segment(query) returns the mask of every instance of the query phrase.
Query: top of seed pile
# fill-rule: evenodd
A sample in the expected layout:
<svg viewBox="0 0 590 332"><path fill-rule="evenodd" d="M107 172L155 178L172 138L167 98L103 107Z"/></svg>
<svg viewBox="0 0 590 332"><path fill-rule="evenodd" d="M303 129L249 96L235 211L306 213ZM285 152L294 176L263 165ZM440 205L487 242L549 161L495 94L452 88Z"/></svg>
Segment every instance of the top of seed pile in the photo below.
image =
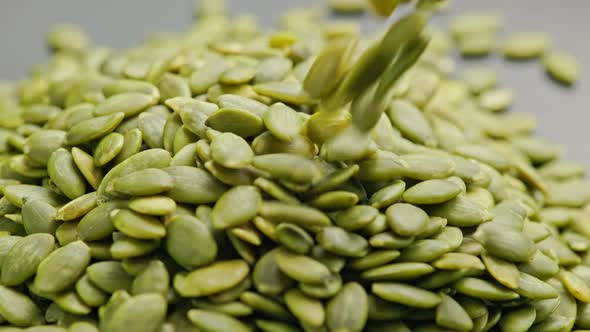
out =
<svg viewBox="0 0 590 332"><path fill-rule="evenodd" d="M452 24L451 33L426 27L429 16L441 7L440 1L417 1L417 9L373 36L361 36L356 22L327 20L318 9L297 9L285 14L276 30L261 30L252 16L226 17L222 1L199 1L196 23L184 35L157 35L135 48L118 52L92 47L86 34L67 24L50 30L49 43L54 52L48 63L37 66L25 80L0 86L0 332L30 331L35 332L249 332L307 332L566 331L590 328L590 190L583 166L560 160L562 148L533 136L535 119L526 115L506 112L514 97L512 92L499 87L496 72L484 67L453 69L453 37L463 53L481 54L490 44L498 21L471 13ZM550 74L571 83L577 76L575 60L562 52L546 56L550 45L544 35L521 35L508 39L501 50L507 56L519 58L542 57ZM398 1L373 1L367 6L385 17L395 9ZM336 10L350 12L365 10L363 2L330 1Z"/></svg>

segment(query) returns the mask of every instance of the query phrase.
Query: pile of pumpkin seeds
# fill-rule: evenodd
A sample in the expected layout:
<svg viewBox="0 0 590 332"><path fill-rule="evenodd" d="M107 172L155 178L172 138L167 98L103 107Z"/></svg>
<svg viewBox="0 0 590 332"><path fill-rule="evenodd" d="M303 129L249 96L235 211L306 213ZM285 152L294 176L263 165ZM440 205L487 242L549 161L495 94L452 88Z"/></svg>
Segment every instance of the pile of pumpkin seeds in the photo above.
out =
<svg viewBox="0 0 590 332"><path fill-rule="evenodd" d="M49 31L49 45L55 50L48 63L37 66L25 80L0 86L0 317L2 332L186 332L309 332L564 331L590 329L590 182L586 181L584 166L561 160L562 148L534 136L535 118L507 111L513 93L498 87L497 75L485 67L454 71L450 33L428 28L428 6L404 16L385 31L362 37L354 24L328 20L314 8L289 11L274 31L260 29L252 16L227 17L223 1L199 1L196 23L184 35L156 35L140 46L122 52L91 46L88 36L73 26L63 25ZM509 53L528 53L519 42Z"/></svg>

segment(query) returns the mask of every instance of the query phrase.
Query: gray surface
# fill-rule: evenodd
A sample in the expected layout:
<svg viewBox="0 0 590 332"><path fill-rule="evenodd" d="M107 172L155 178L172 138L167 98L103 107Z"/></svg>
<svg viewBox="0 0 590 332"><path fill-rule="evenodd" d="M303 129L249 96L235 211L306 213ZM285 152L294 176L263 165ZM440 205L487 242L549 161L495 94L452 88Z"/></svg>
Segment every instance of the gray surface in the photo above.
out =
<svg viewBox="0 0 590 332"><path fill-rule="evenodd" d="M572 89L567 89L547 80L538 62L515 63L504 61L498 56L475 61L467 61L467 65L478 63L489 63L500 71L503 84L518 93L514 111L533 113L539 118L539 135L551 141L567 146L569 158L584 164L590 169L590 132L587 128L590 121L590 44L587 37L590 32L590 0L569 0L563 1L545 0L456 0L452 13L470 9L500 9L505 15L507 31L530 30L545 30L556 39L555 46L572 52L581 60L583 72L582 81ZM152 32L167 30L180 31L190 23L192 0L100 0L52 0L48 1L30 0L1 0L0 9L0 80L21 78L33 64L45 60L44 37L48 27L57 22L70 22L78 24L88 30L95 42L119 48L139 43ZM278 14L295 4L307 5L319 2L312 0L232 0L232 12L248 12L263 16L262 23L268 27L278 19ZM443 24L450 18L449 14L436 18L437 24Z"/></svg>

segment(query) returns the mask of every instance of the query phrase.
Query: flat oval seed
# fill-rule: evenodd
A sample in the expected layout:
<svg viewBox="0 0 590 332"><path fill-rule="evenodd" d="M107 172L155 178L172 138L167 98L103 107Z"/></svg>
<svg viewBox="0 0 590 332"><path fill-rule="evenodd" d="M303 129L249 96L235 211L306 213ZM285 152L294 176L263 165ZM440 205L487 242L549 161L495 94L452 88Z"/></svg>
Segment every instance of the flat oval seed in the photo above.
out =
<svg viewBox="0 0 590 332"><path fill-rule="evenodd" d="M162 324L166 317L167 305L165 298L159 294L141 294L133 297L125 301L115 309L109 321L104 323L108 326L108 331L119 332L155 332L159 331Z"/></svg>
<svg viewBox="0 0 590 332"><path fill-rule="evenodd" d="M102 169L96 167L94 163L93 157L84 151L74 146L71 151L72 157L75 164L86 180L96 191L104 176Z"/></svg>
<svg viewBox="0 0 590 332"><path fill-rule="evenodd" d="M503 111L507 109L512 105L514 98L512 91L505 89L497 89L493 90L490 90L483 93L479 96L479 103L481 107L489 111L496 112Z"/></svg>
<svg viewBox="0 0 590 332"><path fill-rule="evenodd" d="M388 301L402 304L410 307L421 308L432 308L438 305L441 301L441 297L435 293L418 288L410 285L399 283L387 282L389 283L373 283L372 288L371 287L373 293L383 299Z"/></svg>
<svg viewBox="0 0 590 332"><path fill-rule="evenodd" d="M214 207L211 216L213 222L213 226L217 229L224 229L239 226L245 224L256 216L259 206L262 200L259 192L257 188L253 186L239 186L231 189L226 192L219 198Z"/></svg>
<svg viewBox="0 0 590 332"><path fill-rule="evenodd" d="M484 264L488 272L497 281L501 284L511 289L515 289L518 288L520 281L520 273L518 269L514 263L502 259L488 254L482 254L481 257Z"/></svg>
<svg viewBox="0 0 590 332"><path fill-rule="evenodd" d="M434 179L421 182L411 187L404 192L403 197L404 201L413 204L439 204L450 200L456 197L462 191L460 186L452 182L447 180Z"/></svg>
<svg viewBox="0 0 590 332"><path fill-rule="evenodd" d="M85 215L90 211L96 207L97 203L97 197L96 192L91 192L75 199L69 202L58 209L54 219L58 220L67 221L71 221L81 217Z"/></svg>
<svg viewBox="0 0 590 332"><path fill-rule="evenodd" d="M22 221L23 227L28 234L39 233L48 233L54 235L56 230L59 225L55 220L56 210L54 207L41 200L27 200L21 209Z"/></svg>
<svg viewBox="0 0 590 332"><path fill-rule="evenodd" d="M197 269L185 275L177 274L174 279L174 289L181 295L187 297L197 297L211 295L230 288L236 285L247 277L250 269L246 262L239 260L233 260L229 261L220 261L208 266Z"/></svg>
<svg viewBox="0 0 590 332"><path fill-rule="evenodd" d="M113 210L125 207L125 203L122 201L113 200L99 205L87 213L80 221L77 226L77 232L80 238L85 241L94 241L103 239L110 236L115 230L114 226L109 215Z"/></svg>
<svg viewBox="0 0 590 332"><path fill-rule="evenodd" d="M86 268L90 261L90 249L83 241L75 241L55 250L40 263L34 282L36 288L43 292L54 293L61 291L74 284L76 280L80 277Z"/></svg>
<svg viewBox="0 0 590 332"><path fill-rule="evenodd" d="M582 278L571 272L565 270L561 270L559 274L559 278L562 282L565 287L571 295L580 301L586 303L590 302L590 290L588 286Z"/></svg>
<svg viewBox="0 0 590 332"><path fill-rule="evenodd" d="M264 125L275 137L283 141L290 142L294 136L298 135L301 130L302 124L300 118L295 110L282 103L275 103L266 110L263 116Z"/></svg>
<svg viewBox="0 0 590 332"><path fill-rule="evenodd" d="M369 204L374 207L378 209L384 208L389 206L399 201L403 194L406 187L406 183L401 180L395 180L393 183L379 190L372 195L369 200Z"/></svg>
<svg viewBox="0 0 590 332"><path fill-rule="evenodd" d="M362 205L357 205L340 212L334 217L334 220L337 225L342 228L349 231L354 231L362 228L368 225L376 219L380 212L377 209L370 206Z"/></svg>
<svg viewBox="0 0 590 332"><path fill-rule="evenodd" d="M86 304L93 307L97 307L102 305L106 303L109 298L108 294L99 288L90 281L86 275L83 275L76 283L75 288L78 295L82 300Z"/></svg>
<svg viewBox="0 0 590 332"><path fill-rule="evenodd" d="M432 128L422 112L409 102L402 100L394 100L391 104L387 111L387 113L394 126L396 126L402 133L405 137L416 143L417 143L433 147L437 145L437 140Z"/></svg>
<svg viewBox="0 0 590 332"><path fill-rule="evenodd" d="M511 166L510 161L502 154L498 151L489 146L470 144L466 145L462 145L454 149L455 153L466 158L471 158L486 164L498 170L499 171L503 171L507 169Z"/></svg>
<svg viewBox="0 0 590 332"><path fill-rule="evenodd" d="M318 327L324 325L325 313L323 305L321 301L307 296L298 289L291 289L285 293L284 298L286 306L300 322L314 327Z"/></svg>
<svg viewBox="0 0 590 332"><path fill-rule="evenodd" d="M158 98L154 98L154 95L135 92L127 92L123 93L117 94L106 99L95 108L94 113L96 117L118 113L123 113L125 117L130 117L137 114L158 102Z"/></svg>
<svg viewBox="0 0 590 332"><path fill-rule="evenodd" d="M362 286L355 282L351 282L344 285L337 295L332 298L326 305L326 325L333 331L343 331L358 332L362 331L366 324L368 317L369 309L368 296Z"/></svg>
<svg viewBox="0 0 590 332"><path fill-rule="evenodd" d="M164 169L174 180L174 185L173 189L167 192L167 196L180 203L199 204L206 204L216 202L226 190L226 186L204 170L197 168L186 166L173 166Z"/></svg>
<svg viewBox="0 0 590 332"><path fill-rule="evenodd" d="M464 227L476 226L492 219L493 217L492 213L480 204L469 198L463 195L459 195L453 199L444 203L430 207L428 209L430 215L441 217L447 219L448 224L453 226Z"/></svg>
<svg viewBox="0 0 590 332"><path fill-rule="evenodd" d="M257 115L245 110L228 108L222 108L210 114L205 123L210 127L221 132L230 132L245 138L248 137L255 136L261 133L263 129L263 120Z"/></svg>
<svg viewBox="0 0 590 332"><path fill-rule="evenodd" d="M89 280L99 288L108 293L113 293L118 290L129 290L133 281L133 277L124 270L121 263L117 261L101 261L93 264L89 266L86 272Z"/></svg>
<svg viewBox="0 0 590 332"><path fill-rule="evenodd" d="M108 187L106 188L107 192L115 192L119 194L134 196L147 196L157 194L171 190L174 186L174 179L168 173L163 170L155 168L147 168L113 179Z"/></svg>
<svg viewBox="0 0 590 332"><path fill-rule="evenodd" d="M451 297L445 294L441 294L442 302L437 306L435 320L437 325L450 329L469 330L473 329L473 322L464 308Z"/></svg>
<svg viewBox="0 0 590 332"><path fill-rule="evenodd" d="M519 294L504 287L485 280L468 277L460 280L454 283L454 288L459 292L468 296L486 300L497 301L502 301L513 300L519 298Z"/></svg>
<svg viewBox="0 0 590 332"><path fill-rule="evenodd" d="M161 261L153 260L135 277L131 289L131 293L134 295L149 293L158 293L165 296L168 291L170 277L165 265Z"/></svg>
<svg viewBox="0 0 590 332"><path fill-rule="evenodd" d="M283 273L296 280L303 283L307 283L316 284L321 283L325 280L330 277L331 273L325 265L315 259L305 256L292 253L285 250L280 250L276 252L275 260L276 258L276 263Z"/></svg>
<svg viewBox="0 0 590 332"><path fill-rule="evenodd" d="M338 227L324 227L317 236L319 244L327 251L340 256L357 258L365 256L369 250L369 244L363 237L353 233L350 233Z"/></svg>
<svg viewBox="0 0 590 332"><path fill-rule="evenodd" d="M423 263L395 263L391 264L385 265L364 271L361 276L364 280L379 281L399 281L416 279L434 272L434 268L431 265Z"/></svg>
<svg viewBox="0 0 590 332"><path fill-rule="evenodd" d="M520 275L519 286L515 291L522 296L533 299L539 299L539 300L555 298L559 296L559 292L549 284L534 277L527 274L521 272Z"/></svg>
<svg viewBox="0 0 590 332"><path fill-rule="evenodd" d="M200 331L207 332L219 332L223 331L242 332L252 332L252 329L237 319L222 313L211 311L192 309L188 311L188 318Z"/></svg>
<svg viewBox="0 0 590 332"><path fill-rule="evenodd" d="M52 152L65 144L66 140L66 132L59 130L41 130L31 134L24 143L23 148L23 153L31 160L40 165L46 165Z"/></svg>
<svg viewBox="0 0 590 332"><path fill-rule="evenodd" d="M111 211L111 217L113 224L117 230L121 231L124 234L137 239L158 239L166 236L166 229L162 223L157 218L141 214L125 209Z"/></svg>
<svg viewBox="0 0 590 332"><path fill-rule="evenodd" d="M121 123L125 116L124 113L119 112L82 121L70 128L66 136L66 143L69 145L78 145L82 143L88 142L106 135L111 132Z"/></svg>
<svg viewBox="0 0 590 332"><path fill-rule="evenodd" d="M455 170L455 164L452 159L430 154L408 154L401 158L405 165L403 169L403 175L410 178L418 180L425 180L445 178L451 176Z"/></svg>
<svg viewBox="0 0 590 332"><path fill-rule="evenodd" d="M280 294L283 291L293 285L294 282L285 274L280 270L276 260L276 255L279 249L274 249L261 256L254 267L252 278L253 278L253 283L257 291L263 294L272 296Z"/></svg>
<svg viewBox="0 0 590 332"><path fill-rule="evenodd" d="M516 262L527 262L534 255L536 248L534 242L523 234L507 226L493 222L489 222L479 226L473 237L482 244L487 251L493 255L506 260Z"/></svg>
<svg viewBox="0 0 590 332"><path fill-rule="evenodd" d="M109 134L101 139L95 150L94 157L94 161L96 166L100 167L105 165L116 157L121 151L123 147L124 143L124 136L118 133L114 132Z"/></svg>
<svg viewBox="0 0 590 332"><path fill-rule="evenodd" d="M355 259L348 262L347 266L354 270L366 270L378 267L388 263L396 259L401 253L397 250L377 250L379 251L374 251L368 254L364 257Z"/></svg>
<svg viewBox="0 0 590 332"><path fill-rule="evenodd" d="M222 133L221 135L217 136L212 140L210 145L211 151L211 159L224 167L233 169L246 167L252 163L254 157L254 153L247 142L241 137L232 133Z"/></svg>
<svg viewBox="0 0 590 332"><path fill-rule="evenodd" d="M292 251L299 254L306 254L311 251L314 244L313 238L302 228L294 224L288 223L280 223L276 228L276 239L279 243L287 248Z"/></svg>
<svg viewBox="0 0 590 332"><path fill-rule="evenodd" d="M256 69L251 66L239 64L227 70L220 76L219 81L220 83L230 85L238 85L245 84L253 80L256 74Z"/></svg>
<svg viewBox="0 0 590 332"><path fill-rule="evenodd" d="M86 188L86 182L83 176L75 164L72 154L65 149L60 148L52 153L48 163L48 172L51 179L64 195L71 199L75 199L85 194Z"/></svg>
<svg viewBox="0 0 590 332"><path fill-rule="evenodd" d="M102 89L105 96L108 97L119 94L129 92L137 92L145 94L152 95L154 98L159 99L160 93L156 86L148 82L136 80L122 79L118 79L112 81L105 84Z"/></svg>
<svg viewBox="0 0 590 332"><path fill-rule="evenodd" d="M396 203L388 208L386 211L387 222L392 231L399 235L409 237L418 235L425 230L429 219L427 214L421 209L408 203Z"/></svg>
<svg viewBox="0 0 590 332"><path fill-rule="evenodd" d="M129 208L134 211L140 213L149 215L160 216L168 215L176 210L176 202L170 198L165 196L151 196L147 197L142 197L134 198L129 201Z"/></svg>
<svg viewBox="0 0 590 332"><path fill-rule="evenodd" d="M317 197L312 201L309 204L317 208L328 211L333 210L339 210L349 208L355 205L359 200L357 194L346 191L333 191L331 192L323 193Z"/></svg>
<svg viewBox="0 0 590 332"><path fill-rule="evenodd" d="M329 217L322 212L313 208L300 205L294 205L276 202L261 202L258 213L263 217L278 222L288 222L300 225L301 226L327 226L331 224Z"/></svg>
<svg viewBox="0 0 590 332"><path fill-rule="evenodd" d="M178 215L171 220L167 226L166 250L171 257L179 264L188 268L196 268L213 262L217 256L218 248L212 233L204 222L194 217L190 216Z"/></svg>
<svg viewBox="0 0 590 332"><path fill-rule="evenodd" d="M13 245L7 253L3 261L1 277L2 284L6 286L15 286L22 283L34 275L40 263L44 259L53 251L55 243L53 236L49 234L33 234L21 239Z"/></svg>
<svg viewBox="0 0 590 332"><path fill-rule="evenodd" d="M170 154L168 151L161 149L149 149L136 154L112 168L105 176L97 189L98 201L101 203L111 198L107 195L106 190L112 180L147 168L162 168L166 167L170 164L171 158Z"/></svg>
<svg viewBox="0 0 590 332"><path fill-rule="evenodd" d="M570 54L562 51L554 51L543 58L543 64L548 74L553 78L565 84L572 84L576 82L580 75L580 67L577 59Z"/></svg>
<svg viewBox="0 0 590 332"><path fill-rule="evenodd" d="M511 311L504 314L501 319L499 325L502 332L524 332L528 331L535 321L536 316L536 312L534 306L523 306L523 307L511 310Z"/></svg>
<svg viewBox="0 0 590 332"><path fill-rule="evenodd" d="M446 253L432 263L432 265L438 269L445 270L453 270L466 269L468 268L478 270L484 270L485 266L478 257L472 255L461 253Z"/></svg>
<svg viewBox="0 0 590 332"><path fill-rule="evenodd" d="M268 154L254 157L253 166L259 169L270 173L272 176L282 180L292 181L298 183L311 183L318 175L318 170L313 162L303 157L284 153L278 153L274 154ZM293 167L293 165L297 165L297 167Z"/></svg>
<svg viewBox="0 0 590 332"><path fill-rule="evenodd" d="M9 288L4 286L0 286L0 314L5 320L14 325L24 327L42 324L44 320L41 311L33 301L27 296Z"/></svg>

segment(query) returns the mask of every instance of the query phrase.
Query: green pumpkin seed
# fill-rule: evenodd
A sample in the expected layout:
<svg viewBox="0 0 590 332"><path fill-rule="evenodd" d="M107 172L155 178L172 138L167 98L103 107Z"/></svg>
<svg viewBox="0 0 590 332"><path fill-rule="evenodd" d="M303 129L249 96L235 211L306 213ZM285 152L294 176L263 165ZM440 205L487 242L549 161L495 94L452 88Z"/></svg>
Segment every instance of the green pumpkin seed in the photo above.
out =
<svg viewBox="0 0 590 332"><path fill-rule="evenodd" d="M398 283L389 282L387 283L373 283L372 288L371 287L373 293L383 299L388 301L402 304L410 307L421 308L432 308L438 305L441 301L441 297L436 294L410 285Z"/></svg>
<svg viewBox="0 0 590 332"><path fill-rule="evenodd" d="M89 211L80 221L77 226L78 236L85 241L91 241L100 240L110 236L115 229L110 217L110 213L115 210L125 207L125 203L122 201L113 200L102 204Z"/></svg>
<svg viewBox="0 0 590 332"><path fill-rule="evenodd" d="M481 260L477 257L472 255L461 253L446 253L432 263L432 265L438 269L445 270L452 270L469 269L484 270L485 267Z"/></svg>
<svg viewBox="0 0 590 332"><path fill-rule="evenodd" d="M136 80L122 79L118 79L112 81L105 84L102 89L105 97L111 97L111 96L129 92L136 92L145 94L152 95L154 99L159 99L160 93L157 87L148 82Z"/></svg>
<svg viewBox="0 0 590 332"><path fill-rule="evenodd" d="M118 133L111 133L101 139L95 150L94 157L95 165L99 167L103 166L115 158L121 151L123 147L124 143L124 136Z"/></svg>
<svg viewBox="0 0 590 332"><path fill-rule="evenodd" d="M252 161L254 157L254 153L246 141L239 136L231 133L223 133L213 139L210 146L211 148L211 157L213 161L227 168L242 168L248 166Z"/></svg>
<svg viewBox="0 0 590 332"><path fill-rule="evenodd" d="M439 204L451 200L461 193L461 187L450 181L434 179L421 182L406 190L403 195L404 202L405 201L412 204Z"/></svg>
<svg viewBox="0 0 590 332"><path fill-rule="evenodd" d="M584 280L579 277L575 274L569 271L561 270L558 276L561 281L570 294L577 299L582 302L587 303L590 301L590 290Z"/></svg>
<svg viewBox="0 0 590 332"><path fill-rule="evenodd" d="M488 272L497 281L501 284L511 289L517 289L519 285L520 281L520 274L517 267L513 263L491 255L483 254L481 257L484 264Z"/></svg>
<svg viewBox="0 0 590 332"><path fill-rule="evenodd" d="M77 198L85 194L86 188L86 182L81 173L77 168L71 153L64 149L58 149L52 153L48 163L48 172L51 179L64 195L71 199Z"/></svg>
<svg viewBox="0 0 590 332"><path fill-rule="evenodd" d="M54 207L43 201L39 200L27 200L21 209L22 217L22 223L25 230L28 234L39 233L45 233L54 234L59 224L55 221L56 210Z"/></svg>
<svg viewBox="0 0 590 332"><path fill-rule="evenodd" d="M276 202L262 202L259 208L258 212L262 217L279 222L288 222L303 226L328 226L331 222L328 216L327 216L322 212L313 208Z"/></svg>
<svg viewBox="0 0 590 332"><path fill-rule="evenodd" d="M43 292L59 292L74 284L76 280L80 277L86 268L90 261L90 249L83 241L75 241L55 250L44 259L39 264L34 282L36 288Z"/></svg>
<svg viewBox="0 0 590 332"><path fill-rule="evenodd" d="M335 217L334 220L337 225L342 228L349 231L354 231L362 228L368 225L376 219L379 213L378 210L370 206L358 205L347 209L338 213Z"/></svg>
<svg viewBox="0 0 590 332"><path fill-rule="evenodd" d="M169 285L169 274L164 264L160 261L154 260L149 263L135 278L132 283L131 292L134 295L149 293L159 293L163 295L166 295Z"/></svg>
<svg viewBox="0 0 590 332"><path fill-rule="evenodd" d="M385 265L364 271L361 275L362 278L366 280L383 281L399 281L410 280L424 276L431 273L435 270L431 265L423 263L395 263L391 264Z"/></svg>
<svg viewBox="0 0 590 332"><path fill-rule="evenodd" d="M460 195L449 201L432 207L428 208L429 214L447 219L449 225L463 227L476 226L492 219L493 215L484 207L475 201L463 195Z"/></svg>
<svg viewBox="0 0 590 332"><path fill-rule="evenodd" d="M332 330L362 331L368 318L369 307L367 294L363 288L358 283L351 282L344 285L338 294L327 303L326 308L326 325Z"/></svg>
<svg viewBox="0 0 590 332"><path fill-rule="evenodd" d="M55 217L56 220L71 221L81 217L85 215L90 211L96 207L97 203L97 197L96 192L91 192L75 199L64 205L57 210Z"/></svg>
<svg viewBox="0 0 590 332"><path fill-rule="evenodd" d="M460 280L454 283L454 288L459 292L468 296L486 300L499 301L513 300L518 298L519 294L504 287L488 281L470 277L460 279Z"/></svg>
<svg viewBox="0 0 590 332"><path fill-rule="evenodd" d="M414 142L428 146L436 146L437 144L436 138L430 125L422 113L414 106L410 103L402 100L395 100L390 106L387 113L394 126L396 126L402 133L406 137Z"/></svg>
<svg viewBox="0 0 590 332"><path fill-rule="evenodd" d="M486 250L493 255L506 260L516 262L527 262L535 254L535 247L534 242L519 232L507 226L493 222L489 222L479 226L477 231L474 235L474 238L483 245Z"/></svg>
<svg viewBox="0 0 590 332"><path fill-rule="evenodd" d="M106 322L107 330L115 332L122 331L149 331L154 332L158 331L166 316L167 304L164 297L159 294L142 294L130 298L121 303L112 313L110 319Z"/></svg>
<svg viewBox="0 0 590 332"><path fill-rule="evenodd" d="M445 178L451 175L455 169L455 164L449 157L449 159L439 156L423 154L409 154L403 156L402 160L405 164L403 171L403 175L410 178L418 180L428 180L432 179Z"/></svg>
<svg viewBox="0 0 590 332"><path fill-rule="evenodd" d="M43 324L43 317L41 311L31 299L23 294L4 286L0 286L0 314L8 322L17 326L27 327L28 326Z"/></svg>
<svg viewBox="0 0 590 332"><path fill-rule="evenodd" d="M210 311L193 309L188 312L188 319L201 331L207 332L222 331L251 332L252 329L238 320L226 314Z"/></svg>
<svg viewBox="0 0 590 332"><path fill-rule="evenodd" d="M66 143L69 145L78 145L102 137L111 132L121 123L125 116L125 114L121 112L114 113L105 115L82 121L70 128L66 136Z"/></svg>
<svg viewBox="0 0 590 332"><path fill-rule="evenodd" d="M277 295L292 285L293 281L288 276L282 272L277 263L277 250L271 250L259 259L254 267L253 274L253 284L260 293L268 295Z"/></svg>
<svg viewBox="0 0 590 332"><path fill-rule="evenodd" d="M263 122L261 118L255 114L245 110L228 108L222 108L212 113L206 120L206 125L221 132L230 132L242 137L249 137L257 135L261 133L263 128Z"/></svg>
<svg viewBox="0 0 590 332"><path fill-rule="evenodd" d="M23 238L14 244L7 253L3 261L1 277L2 284L8 286L14 286L22 283L35 274L39 264L54 250L54 237L48 234L33 234Z"/></svg>
<svg viewBox="0 0 590 332"><path fill-rule="evenodd" d="M376 192L370 197L369 202L372 206L378 209L382 208L387 207L400 200L404 191L406 187L406 183L400 180L395 180L392 184L380 189Z"/></svg>
<svg viewBox="0 0 590 332"><path fill-rule="evenodd" d="M536 312L534 307L530 306L524 306L521 308L519 308L503 315L500 321L500 327L501 331L506 332L510 331L521 332L528 331L535 321L536 316Z"/></svg>
<svg viewBox="0 0 590 332"><path fill-rule="evenodd" d="M339 256L352 257L356 258L365 256L368 252L369 248L368 242L362 237L353 233L349 233L342 229L337 227L324 227L318 235L318 242L324 249Z"/></svg>
<svg viewBox="0 0 590 332"><path fill-rule="evenodd" d="M66 133L60 130L42 130L34 133L29 136L24 143L22 150L27 158L39 165L46 165L53 151L65 145L66 141Z"/></svg>
<svg viewBox="0 0 590 332"><path fill-rule="evenodd" d="M205 171L200 169L186 166L174 166L163 169L174 179L174 185L173 189L166 192L168 196L178 202L197 204L204 204L214 202L226 191L226 187L220 182Z"/></svg>
<svg viewBox="0 0 590 332"><path fill-rule="evenodd" d="M146 196L153 195L168 191L174 188L174 179L168 173L163 170L155 168L147 168L117 178L112 180L109 187L106 188L107 192L114 192L118 194L134 196Z"/></svg>
<svg viewBox="0 0 590 332"><path fill-rule="evenodd" d="M186 275L178 274L174 277L174 288L183 296L195 297L211 295L230 288L234 286L245 278L249 272L249 267L244 261L238 260L218 262L208 266L196 269Z"/></svg>
<svg viewBox="0 0 590 332"><path fill-rule="evenodd" d="M75 288L78 295L82 300L86 304L90 306L95 307L100 306L104 304L108 301L108 294L99 288L95 285L88 279L87 275L83 275L76 283Z"/></svg>
<svg viewBox="0 0 590 332"><path fill-rule="evenodd" d="M260 195L256 187L250 186L240 186L229 190L222 195L216 203L211 215L214 227L218 229L223 229L242 225L244 224L256 216L261 199ZM236 207L241 207L237 209Z"/></svg>
<svg viewBox="0 0 590 332"><path fill-rule="evenodd" d="M134 211L140 213L149 215L160 216L168 215L176 210L176 205L175 201L165 196L152 196L148 197L142 197L134 198L129 201L129 208Z"/></svg>
<svg viewBox="0 0 590 332"><path fill-rule="evenodd" d="M282 272L294 279L301 282L315 284L321 283L330 276L330 272L326 266L320 262L312 258L305 256L292 253L285 250L280 250L276 252L276 263Z"/></svg>
<svg viewBox="0 0 590 332"><path fill-rule="evenodd" d="M166 250L175 261L179 264L186 267L195 268L211 263L217 257L218 248L211 232L205 224L200 220L190 216L176 216L170 222L167 229L167 233Z"/></svg>
<svg viewBox="0 0 590 332"><path fill-rule="evenodd" d="M205 92L218 81L227 68L227 64L221 58L217 57L211 57L211 59L203 66L192 74L189 79L189 84L192 94L200 94Z"/></svg>
<svg viewBox="0 0 590 332"><path fill-rule="evenodd" d="M158 239L164 237L166 234L166 229L159 220L153 217L142 215L126 209L122 209L120 210L115 210L110 213L113 224L116 228L124 234L137 239Z"/></svg>
<svg viewBox="0 0 590 332"><path fill-rule="evenodd" d="M437 325L450 329L469 330L473 329L473 321L463 307L451 297L445 294L441 294L441 303L437 306L435 319Z"/></svg>
<svg viewBox="0 0 590 332"><path fill-rule="evenodd" d="M428 215L421 209L408 203L396 203L387 209L386 213L388 224L392 231L399 235L409 237L417 235L424 231L428 222Z"/></svg>
<svg viewBox="0 0 590 332"><path fill-rule="evenodd" d="M89 184L96 190L101 182L104 176L102 169L96 167L92 156L81 149L73 147L71 153L73 160L77 167L79 171L84 177Z"/></svg>
<svg viewBox="0 0 590 332"><path fill-rule="evenodd" d="M280 82L275 82L261 83L253 86L255 92L263 96L265 96L277 101L286 103L299 105L300 104L309 104L313 101L311 98L303 88L300 83L290 82Z"/></svg>
<svg viewBox="0 0 590 332"><path fill-rule="evenodd" d="M290 250L296 253L301 254L305 254L309 252L312 248L314 244L314 240L305 230L298 226L294 224L286 223L280 223L276 228L276 240L281 244Z"/></svg>
<svg viewBox="0 0 590 332"><path fill-rule="evenodd" d="M286 292L284 296L285 302L286 305L293 314L300 322L316 327L322 326L324 324L325 316L324 308L322 302L316 299L307 296L297 289L293 289Z"/></svg>
<svg viewBox="0 0 590 332"><path fill-rule="evenodd" d="M139 113L158 102L158 98L154 98L154 95L135 92L126 92L111 96L99 104L97 106L94 111L94 115L98 117L118 113L123 113L126 117L130 117Z"/></svg>
<svg viewBox="0 0 590 332"><path fill-rule="evenodd" d="M109 293L113 293L118 290L129 290L133 281L132 276L127 273L122 267L121 263L117 261L103 261L101 262L95 263L89 266L86 272L89 280L95 285L102 290Z"/></svg>
<svg viewBox="0 0 590 332"><path fill-rule="evenodd" d="M543 64L548 74L553 78L565 84L574 84L578 79L580 74L580 70L578 62L571 54L561 51L554 51L544 57Z"/></svg>

